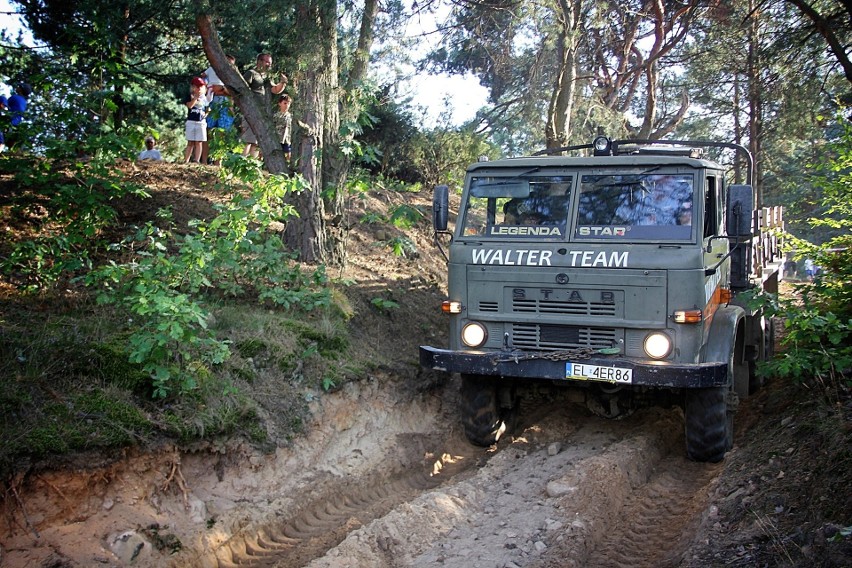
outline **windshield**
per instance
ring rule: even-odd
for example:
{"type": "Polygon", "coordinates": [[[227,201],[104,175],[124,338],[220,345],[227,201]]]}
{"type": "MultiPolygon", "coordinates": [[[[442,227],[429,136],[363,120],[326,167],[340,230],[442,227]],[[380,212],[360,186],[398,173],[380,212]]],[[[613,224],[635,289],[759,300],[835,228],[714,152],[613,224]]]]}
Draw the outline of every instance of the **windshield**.
{"type": "Polygon", "coordinates": [[[672,174],[646,173],[634,174],[612,173],[614,174],[582,175],[580,179],[580,190],[575,237],[580,239],[601,238],[624,240],[686,240],[692,237],[693,179],[692,174],[672,174]]]}
{"type": "Polygon", "coordinates": [[[461,232],[462,236],[538,238],[564,238],[567,222],[573,180],[572,176],[532,176],[527,178],[521,176],[507,177],[484,176],[472,178],[461,232]]]}

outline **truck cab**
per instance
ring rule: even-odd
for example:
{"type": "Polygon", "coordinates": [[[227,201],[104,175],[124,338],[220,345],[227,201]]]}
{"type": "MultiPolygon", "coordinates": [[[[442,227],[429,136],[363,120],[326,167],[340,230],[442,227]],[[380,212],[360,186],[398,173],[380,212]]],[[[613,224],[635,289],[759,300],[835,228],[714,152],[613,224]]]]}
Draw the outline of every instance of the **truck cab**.
{"type": "MultiPolygon", "coordinates": [[[[428,368],[461,374],[461,422],[470,441],[488,446],[509,432],[519,407],[516,394],[524,383],[547,381],[576,389],[587,406],[600,415],[617,418],[643,405],[671,401],[684,406],[687,454],[697,461],[720,461],[732,444],[733,415],[738,401],[758,387],[753,365],[771,353],[771,327],[761,313],[750,310],[740,294],[757,287],[776,291],[781,257],[776,238],[766,245],[767,219],[780,228],[780,213],[756,211],[752,186],[728,184],[726,168],[702,157],[699,145],[731,148],[750,160],[746,150],[736,145],[698,142],[611,141],[602,137],[591,144],[559,150],[586,151],[590,156],[541,155],[472,164],[468,169],[455,225],[448,248],[448,297],[441,308],[449,315],[448,347],[420,346],[421,364],[428,368]]],[[[433,204],[436,233],[447,230],[448,188],[437,187],[433,204]]]]}

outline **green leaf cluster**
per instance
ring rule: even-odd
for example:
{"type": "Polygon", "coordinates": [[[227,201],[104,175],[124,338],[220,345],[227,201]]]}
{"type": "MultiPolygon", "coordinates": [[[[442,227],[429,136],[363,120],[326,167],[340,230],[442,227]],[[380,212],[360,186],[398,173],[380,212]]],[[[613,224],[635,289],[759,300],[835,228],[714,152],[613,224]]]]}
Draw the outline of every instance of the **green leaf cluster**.
{"type": "MultiPolygon", "coordinates": [[[[223,179],[239,180],[250,188],[247,193],[237,189],[229,203],[218,207],[218,215],[210,221],[194,221],[188,234],[178,234],[149,222],[121,245],[129,256],[129,261],[118,263],[113,261],[91,272],[85,279],[87,285],[99,288],[99,303],[116,305],[127,311],[133,326],[128,345],[131,361],[141,364],[152,378],[153,396],[161,398],[194,390],[213,368],[230,358],[229,341],[218,339],[209,325],[211,301],[217,297],[248,298],[276,307],[309,310],[330,305],[330,295],[323,266],[306,273],[294,260],[294,255],[286,251],[273,228],[297,213],[283,201],[288,194],[303,190],[304,182],[299,178],[261,175],[256,161],[237,157],[223,165],[223,179]]],[[[168,218],[168,212],[161,212],[160,218],[168,218]]]]}
{"type": "Polygon", "coordinates": [[[417,207],[404,204],[394,207],[390,213],[390,222],[399,229],[410,229],[417,223],[426,217],[424,213],[417,207]]]}
{"type": "Polygon", "coordinates": [[[380,297],[375,297],[371,299],[371,305],[377,310],[382,313],[388,314],[392,310],[399,308],[399,304],[393,300],[387,299],[380,297]]]}
{"type": "Polygon", "coordinates": [[[46,147],[46,158],[25,154],[0,156],[0,169],[13,173],[18,192],[10,196],[12,221],[28,226],[31,236],[8,244],[8,248],[0,259],[0,272],[26,291],[44,290],[52,286],[63,276],[92,266],[92,253],[106,246],[102,233],[115,219],[114,201],[128,195],[147,196],[142,188],[124,181],[124,176],[115,163],[116,153],[128,145],[128,139],[112,135],[92,137],[87,143],[85,159],[76,156],[80,148],[59,140],[46,147]]]}
{"type": "Polygon", "coordinates": [[[783,317],[786,333],[783,341],[784,351],[766,366],[765,372],[802,381],[813,379],[826,384],[852,386],[852,230],[852,127],[840,116],[841,134],[829,147],[829,157],[815,166],[812,183],[821,189],[821,204],[826,216],[809,220],[812,226],[829,227],[834,235],[822,244],[815,244],[790,236],[787,241],[799,261],[809,257],[820,269],[813,281],[795,285],[796,299],[763,298],[770,315],[783,317]]]}

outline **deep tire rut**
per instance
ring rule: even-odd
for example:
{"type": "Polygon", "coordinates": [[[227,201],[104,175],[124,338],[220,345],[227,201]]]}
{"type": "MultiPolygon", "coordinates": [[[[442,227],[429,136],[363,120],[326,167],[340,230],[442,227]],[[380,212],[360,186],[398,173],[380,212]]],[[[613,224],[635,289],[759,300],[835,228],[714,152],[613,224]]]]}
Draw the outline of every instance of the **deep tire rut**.
{"type": "MultiPolygon", "coordinates": [[[[599,418],[565,398],[543,392],[540,397],[522,398],[521,421],[514,434],[490,449],[473,446],[464,439],[457,418],[456,390],[418,394],[403,402],[378,383],[351,386],[349,395],[325,399],[327,406],[310,437],[274,455],[256,456],[225,467],[205,454],[170,455],[169,461],[140,458],[109,475],[110,483],[95,483],[83,476],[77,486],[103,488],[84,502],[90,512],[68,533],[66,522],[42,529],[39,542],[24,533],[9,547],[5,563],[11,568],[46,565],[93,566],[121,559],[113,565],[184,568],[280,567],[289,568],[497,568],[532,568],[677,566],[693,538],[722,465],[697,464],[683,458],[684,422],[679,409],[646,409],[616,421],[599,418]],[[154,549],[157,536],[182,544],[178,551],[154,549]],[[179,463],[184,485],[163,483],[179,463]],[[82,551],[72,559],[54,551],[82,551]]],[[[62,496],[46,488],[28,499],[31,515],[42,498],[41,516],[63,507],[62,496]]]]}
{"type": "Polygon", "coordinates": [[[341,568],[345,566],[475,568],[480,567],[655,566],[656,559],[667,557],[672,531],[679,533],[699,517],[705,486],[713,480],[716,469],[680,458],[683,446],[683,422],[677,411],[654,409],[617,422],[591,417],[578,410],[554,405],[541,412],[483,466],[459,479],[421,495],[355,531],[328,553],[310,564],[310,568],[341,568]],[[634,562],[600,553],[612,547],[627,548],[634,562]]]}
{"type": "Polygon", "coordinates": [[[445,454],[432,465],[405,472],[388,479],[381,479],[379,474],[353,487],[337,489],[335,493],[316,499],[290,519],[253,528],[231,538],[215,552],[215,567],[228,568],[244,566],[267,567],[277,566],[288,567],[303,566],[339,543],[352,531],[377,518],[384,516],[395,507],[410,500],[423,493],[450,482],[458,475],[481,464],[488,455],[483,449],[469,448],[467,455],[445,454]]]}
{"type": "Polygon", "coordinates": [[[683,552],[688,547],[708,498],[711,486],[722,466],[690,462],[679,455],[670,455],[662,460],[655,469],[656,473],[647,483],[631,493],[618,513],[613,516],[615,520],[602,539],[596,542],[583,566],[590,568],[658,568],[679,566],[683,552]]]}

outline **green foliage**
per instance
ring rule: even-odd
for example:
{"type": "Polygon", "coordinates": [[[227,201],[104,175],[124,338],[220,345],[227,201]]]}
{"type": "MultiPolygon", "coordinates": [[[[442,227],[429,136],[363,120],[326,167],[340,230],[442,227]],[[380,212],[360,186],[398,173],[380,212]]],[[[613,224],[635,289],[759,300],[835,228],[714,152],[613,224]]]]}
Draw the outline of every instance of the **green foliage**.
{"type": "Polygon", "coordinates": [[[421,174],[421,180],[425,186],[430,187],[440,184],[446,184],[458,190],[462,187],[466,170],[469,165],[476,162],[483,156],[491,159],[500,155],[499,149],[487,142],[484,136],[466,129],[445,130],[441,128],[419,133],[412,145],[411,158],[416,168],[421,174]]]}
{"type": "Polygon", "coordinates": [[[268,348],[264,341],[256,337],[252,337],[237,343],[236,347],[241,357],[246,358],[252,358],[268,350],[268,348]]]}
{"type": "Polygon", "coordinates": [[[390,213],[389,221],[398,228],[403,229],[410,229],[417,223],[426,218],[425,214],[417,207],[403,204],[393,208],[390,213]]]}
{"type": "Polygon", "coordinates": [[[411,258],[415,257],[418,253],[415,245],[408,237],[402,236],[398,236],[389,240],[388,244],[396,256],[411,258]]]}
{"type": "Polygon", "coordinates": [[[341,117],[340,134],[342,154],[365,165],[376,165],[380,163],[382,152],[380,148],[357,138],[362,135],[365,129],[371,127],[377,122],[378,118],[370,113],[365,107],[366,102],[375,100],[374,94],[361,86],[348,94],[344,103],[350,109],[358,112],[344,112],[341,117]]]}
{"type": "Polygon", "coordinates": [[[0,330],[0,456],[0,476],[19,464],[24,455],[33,458],[97,448],[132,445],[148,438],[154,428],[131,393],[117,385],[125,380],[122,374],[135,375],[141,371],[128,365],[124,354],[114,354],[96,342],[94,332],[108,324],[101,322],[89,330],[74,319],[47,317],[41,314],[22,310],[17,312],[25,326],[5,323],[0,330]]]}
{"type": "Polygon", "coordinates": [[[821,204],[823,208],[820,216],[809,219],[810,224],[815,227],[824,227],[830,230],[831,239],[828,244],[828,248],[841,248],[849,245],[852,234],[852,125],[841,115],[836,118],[840,129],[839,138],[826,149],[832,159],[818,163],[816,167],[818,173],[812,183],[821,191],[821,204]]]}
{"type": "Polygon", "coordinates": [[[357,139],[367,146],[375,149],[371,160],[362,160],[362,165],[374,175],[383,175],[413,182],[420,181],[420,173],[411,159],[411,149],[418,131],[414,117],[411,111],[393,100],[389,95],[390,86],[368,101],[367,112],[373,119],[370,123],[366,124],[357,139]]]}
{"type": "Polygon", "coordinates": [[[43,290],[53,285],[63,276],[91,266],[92,252],[105,247],[101,234],[115,219],[115,211],[112,202],[127,195],[147,196],[142,189],[124,181],[123,174],[115,165],[116,152],[126,145],[126,139],[114,136],[93,137],[86,146],[90,156],[83,160],[76,157],[76,147],[61,141],[46,148],[47,159],[25,154],[0,157],[0,168],[13,173],[17,187],[26,189],[10,196],[10,213],[17,222],[31,226],[32,237],[13,243],[0,262],[0,272],[17,283],[24,289],[32,291],[43,290]]]}
{"type": "Polygon", "coordinates": [[[831,156],[819,165],[813,183],[822,189],[822,204],[826,212],[826,217],[811,220],[812,225],[829,226],[837,235],[819,246],[791,236],[787,242],[796,252],[798,259],[811,258],[822,271],[813,281],[795,285],[798,299],[762,298],[769,314],[783,317],[787,333],[784,338],[785,351],[767,365],[766,372],[803,381],[813,378],[828,384],[844,383],[847,387],[852,386],[852,231],[852,128],[840,118],[844,135],[835,143],[831,144],[831,156]]]}
{"type": "Polygon", "coordinates": [[[213,438],[225,435],[232,435],[241,431],[247,431],[258,442],[265,441],[266,433],[258,427],[259,419],[256,405],[247,397],[219,381],[211,381],[198,392],[180,398],[179,402],[166,409],[163,416],[166,431],[184,443],[197,439],[213,438]]]}
{"type": "Polygon", "coordinates": [[[320,325],[310,325],[301,321],[289,320],[281,324],[284,328],[296,334],[299,342],[305,349],[302,355],[309,356],[314,353],[318,353],[325,357],[336,358],[344,353],[349,344],[344,329],[329,320],[322,320],[327,323],[320,325]]]}
{"type": "Polygon", "coordinates": [[[193,391],[215,366],[230,358],[229,341],[217,339],[207,324],[210,318],[209,295],[217,292],[230,297],[254,297],[260,302],[283,308],[297,307],[307,310],[329,305],[330,298],[322,266],[305,274],[269,227],[274,222],[284,221],[296,212],[282,201],[285,196],[302,188],[304,183],[296,178],[261,175],[253,160],[236,158],[223,167],[226,180],[235,177],[252,186],[248,195],[236,191],[230,203],[218,208],[219,215],[209,221],[193,221],[191,232],[180,236],[149,223],[121,245],[132,255],[132,261],[121,263],[111,262],[88,274],[86,284],[102,289],[97,300],[103,304],[115,304],[128,312],[133,322],[129,343],[130,360],[143,366],[152,378],[154,396],[158,398],[193,391]]]}
{"type": "Polygon", "coordinates": [[[361,216],[360,223],[369,224],[375,224],[388,222],[386,218],[380,214],[375,212],[369,212],[361,216]]]}
{"type": "Polygon", "coordinates": [[[395,301],[379,297],[375,297],[371,299],[371,305],[377,310],[382,313],[388,313],[392,310],[399,308],[399,304],[395,301]]]}
{"type": "Polygon", "coordinates": [[[244,144],[240,137],[240,130],[235,127],[228,130],[224,130],[220,128],[213,129],[208,131],[209,157],[217,163],[221,163],[224,159],[233,164],[237,157],[238,151],[244,144]]]}
{"type": "Polygon", "coordinates": [[[799,285],[796,290],[805,297],[803,305],[797,305],[793,300],[779,301],[776,308],[767,310],[767,314],[784,318],[786,334],[783,340],[784,350],[774,359],[765,365],[764,372],[777,376],[788,377],[800,382],[808,382],[813,380],[826,385],[835,385],[841,381],[849,388],[852,384],[849,377],[852,366],[852,319],[839,317],[832,312],[825,312],[812,302],[818,292],[812,285],[799,285]]]}

